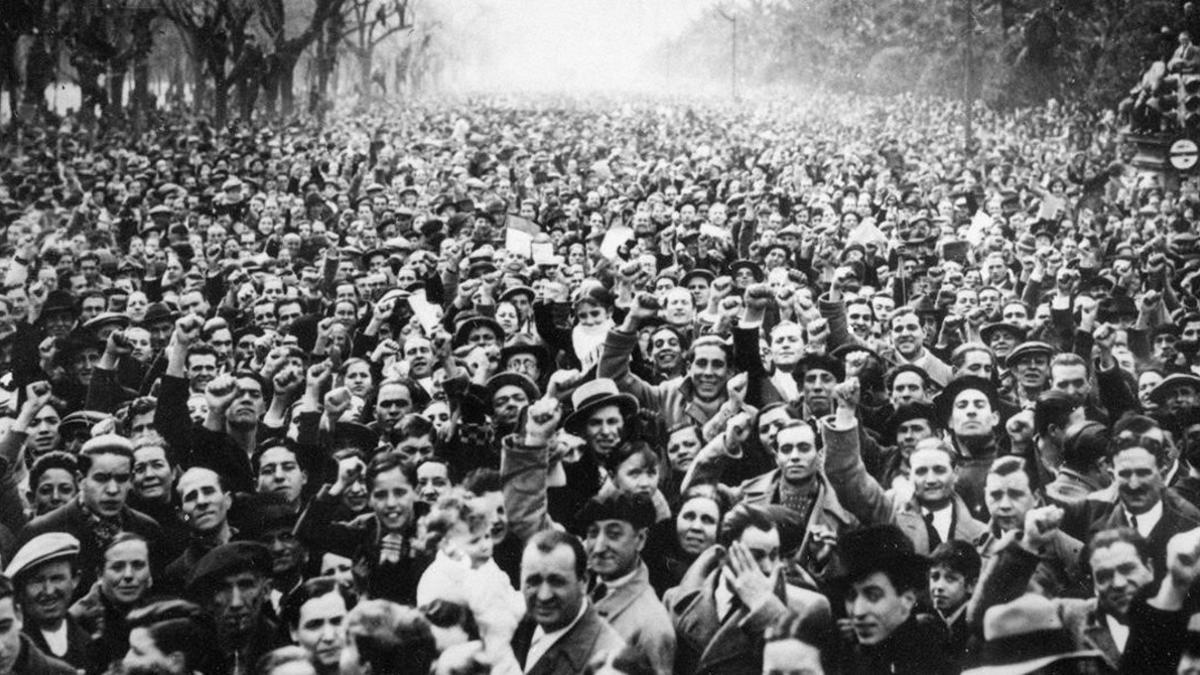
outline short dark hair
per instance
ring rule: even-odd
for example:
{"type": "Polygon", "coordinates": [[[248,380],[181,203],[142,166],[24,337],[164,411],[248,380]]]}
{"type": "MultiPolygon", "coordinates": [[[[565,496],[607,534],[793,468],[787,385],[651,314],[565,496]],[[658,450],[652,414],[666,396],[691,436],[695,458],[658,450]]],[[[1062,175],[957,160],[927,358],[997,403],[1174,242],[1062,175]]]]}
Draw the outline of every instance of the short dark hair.
{"type": "Polygon", "coordinates": [[[574,557],[574,570],[578,581],[586,578],[587,568],[587,554],[581,541],[576,537],[560,530],[548,529],[539,532],[531,537],[526,547],[526,551],[532,548],[543,554],[551,553],[560,546],[567,546],[572,550],[574,557]]]}
{"type": "Polygon", "coordinates": [[[1078,406],[1076,399],[1065,392],[1055,389],[1051,389],[1042,392],[1037,397],[1034,409],[1034,426],[1036,433],[1040,436],[1045,436],[1049,431],[1051,425],[1057,426],[1061,429],[1065,429],[1072,413],[1078,406]]]}
{"type": "Polygon", "coordinates": [[[961,575],[969,581],[977,581],[980,576],[982,564],[980,555],[974,546],[968,542],[960,540],[950,540],[937,546],[930,556],[930,568],[941,566],[945,567],[961,575]]]}
{"type": "Polygon", "coordinates": [[[127,616],[128,628],[144,628],[164,654],[180,653],[185,656],[185,671],[214,672],[220,657],[217,650],[212,649],[217,638],[217,629],[212,619],[201,607],[185,600],[169,599],[155,602],[133,610],[127,616]]]}
{"type": "Polygon", "coordinates": [[[658,454],[649,443],[641,440],[633,440],[618,444],[603,460],[604,467],[610,474],[614,474],[619,466],[629,459],[640,454],[648,463],[657,469],[661,460],[658,454]]]}
{"type": "Polygon", "coordinates": [[[86,476],[89,472],[95,458],[104,455],[115,455],[129,459],[131,471],[134,462],[134,458],[131,445],[126,445],[115,443],[108,443],[90,448],[86,447],[78,453],[77,458],[79,472],[86,476]]]}
{"type": "Polygon", "coordinates": [[[1139,559],[1148,567],[1152,567],[1153,561],[1153,553],[1150,549],[1149,542],[1135,529],[1128,527],[1116,527],[1097,531],[1086,544],[1081,560],[1089,578],[1091,574],[1090,560],[1094,552],[1122,542],[1127,543],[1133,546],[1139,559]]]}
{"type": "Polygon", "coordinates": [[[52,451],[37,458],[29,470],[29,478],[28,482],[30,490],[35,491],[40,480],[46,471],[53,469],[61,469],[68,472],[73,478],[79,470],[79,464],[75,456],[69,453],[60,451],[52,451]]]}
{"type": "Polygon", "coordinates": [[[11,579],[7,575],[0,574],[0,600],[7,598],[13,598],[14,605],[16,605],[15,594],[15,588],[11,579]]]}
{"type": "Polygon", "coordinates": [[[1023,473],[1029,481],[1031,493],[1036,485],[1029,463],[1024,458],[1013,455],[1007,455],[998,458],[989,466],[988,474],[993,474],[999,476],[1003,476],[1012,475],[1018,473],[1023,473]]]}
{"type": "Polygon", "coordinates": [[[188,350],[185,359],[185,364],[190,364],[191,360],[194,356],[211,356],[214,358],[220,360],[216,351],[217,350],[206,344],[201,343],[192,345],[188,350]]]}
{"type": "Polygon", "coordinates": [[[309,579],[286,595],[281,602],[280,611],[280,619],[289,627],[294,628],[298,626],[303,605],[310,600],[326,596],[332,593],[336,593],[342,597],[345,602],[348,612],[351,606],[351,601],[346,595],[339,582],[331,575],[309,579]]]}
{"type": "Polygon", "coordinates": [[[403,439],[418,438],[425,436],[436,437],[436,429],[429,418],[419,413],[408,413],[401,417],[395,427],[398,437],[403,439]]]}
{"type": "Polygon", "coordinates": [[[777,529],[777,525],[768,511],[761,507],[742,502],[729,511],[725,516],[719,538],[720,544],[727,547],[739,539],[745,530],[752,527],[765,531],[777,529]]]}

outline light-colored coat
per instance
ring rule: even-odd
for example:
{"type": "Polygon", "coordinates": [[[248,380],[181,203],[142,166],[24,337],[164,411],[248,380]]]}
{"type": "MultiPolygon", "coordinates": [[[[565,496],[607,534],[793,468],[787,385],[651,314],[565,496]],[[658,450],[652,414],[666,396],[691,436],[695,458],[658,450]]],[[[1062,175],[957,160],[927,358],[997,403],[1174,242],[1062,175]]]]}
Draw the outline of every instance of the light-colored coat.
{"type": "Polygon", "coordinates": [[[644,654],[658,675],[669,675],[673,670],[676,648],[676,634],[670,617],[650,584],[648,567],[641,561],[639,567],[630,581],[612,590],[602,599],[594,604],[597,613],[608,622],[627,643],[644,654]]]}

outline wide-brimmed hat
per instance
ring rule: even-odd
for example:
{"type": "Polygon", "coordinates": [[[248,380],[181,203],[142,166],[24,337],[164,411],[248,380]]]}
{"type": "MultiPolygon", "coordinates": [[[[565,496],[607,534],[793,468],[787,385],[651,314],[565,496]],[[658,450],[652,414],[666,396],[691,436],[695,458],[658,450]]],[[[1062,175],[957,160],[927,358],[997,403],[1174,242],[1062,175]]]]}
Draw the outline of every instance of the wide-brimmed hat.
{"type": "Polygon", "coordinates": [[[149,325],[163,321],[175,322],[179,317],[180,313],[164,302],[157,302],[149,305],[145,313],[142,323],[144,325],[149,325]]]}
{"type": "Polygon", "coordinates": [[[1167,396],[1169,393],[1181,386],[1186,385],[1190,386],[1200,392],[1200,378],[1193,374],[1181,373],[1174,373],[1169,375],[1160,382],[1149,392],[1148,396],[1151,401],[1161,405],[1165,404],[1167,396]]]}
{"type": "Polygon", "coordinates": [[[735,261],[729,265],[729,274],[734,277],[738,271],[744,269],[749,270],[756,282],[762,282],[765,277],[762,267],[758,264],[750,260],[742,259],[735,261]]]}
{"type": "Polygon", "coordinates": [[[518,295],[523,295],[527,296],[531,304],[536,297],[536,293],[533,288],[526,285],[517,284],[508,288],[500,296],[500,301],[511,301],[512,298],[518,295]]]}
{"type": "Polygon", "coordinates": [[[1040,595],[1028,593],[1010,602],[990,607],[984,615],[983,628],[985,641],[979,653],[979,665],[963,671],[963,675],[1017,675],[1037,671],[1052,663],[1068,659],[1098,659],[1102,656],[1099,650],[1080,650],[1063,624],[1056,606],[1052,601],[1040,595]]]}
{"type": "Polygon", "coordinates": [[[993,412],[997,412],[999,405],[999,396],[995,385],[989,380],[974,376],[963,376],[954,378],[934,400],[934,404],[937,415],[937,421],[939,425],[945,426],[950,416],[955,400],[963,391],[976,390],[985,394],[989,401],[993,412]]]}
{"type": "Polygon", "coordinates": [[[541,373],[545,374],[549,371],[550,360],[548,350],[544,344],[536,338],[524,333],[516,333],[505,342],[500,354],[500,364],[502,369],[511,356],[519,354],[530,354],[536,359],[541,373]]]}
{"type": "Polygon", "coordinates": [[[623,417],[628,418],[639,412],[639,403],[633,395],[619,392],[615,382],[608,378],[598,378],[581,384],[572,394],[573,413],[567,417],[562,427],[569,432],[578,434],[580,429],[595,410],[604,406],[617,405],[623,417]]]}
{"type": "Polygon", "coordinates": [[[456,328],[453,340],[453,346],[458,347],[467,344],[471,331],[477,327],[485,326],[493,330],[497,338],[497,341],[502,343],[505,338],[505,333],[500,324],[490,317],[479,315],[476,315],[465,318],[456,328]]]}
{"type": "Polygon", "coordinates": [[[523,391],[530,402],[537,400],[541,397],[540,389],[534,381],[525,375],[516,372],[506,371],[493,376],[485,383],[488,393],[489,401],[493,399],[496,393],[502,388],[508,386],[516,386],[523,391]]]}
{"type": "Polygon", "coordinates": [[[987,324],[980,329],[980,338],[983,343],[990,346],[991,340],[994,335],[999,332],[1006,331],[1011,333],[1017,338],[1017,342],[1023,342],[1027,336],[1027,330],[1021,326],[1010,322],[1001,321],[987,324]]]}
{"type": "Polygon", "coordinates": [[[897,586],[912,588],[921,588],[925,585],[929,562],[925,556],[916,552],[914,544],[899,527],[891,524],[878,524],[860,528],[842,535],[839,539],[839,559],[842,565],[842,572],[834,580],[835,587],[841,589],[876,572],[886,572],[897,586]]]}

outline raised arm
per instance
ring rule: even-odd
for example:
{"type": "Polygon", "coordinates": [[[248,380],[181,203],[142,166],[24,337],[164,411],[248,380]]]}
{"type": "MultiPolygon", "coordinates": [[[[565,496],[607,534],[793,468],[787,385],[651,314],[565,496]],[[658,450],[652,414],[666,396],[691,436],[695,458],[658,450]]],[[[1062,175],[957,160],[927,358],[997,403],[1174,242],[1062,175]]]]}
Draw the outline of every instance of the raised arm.
{"type": "Polygon", "coordinates": [[[653,407],[658,405],[659,392],[657,388],[649,384],[631,372],[629,366],[631,356],[637,345],[637,338],[640,328],[657,314],[658,304],[652,295],[643,293],[639,295],[635,303],[620,326],[609,331],[603,346],[603,350],[598,369],[598,377],[613,379],[621,389],[634,395],[644,407],[653,407]]]}
{"type": "Polygon", "coordinates": [[[834,393],[838,408],[835,417],[822,420],[821,429],[826,455],[825,465],[827,476],[843,506],[864,524],[891,523],[894,519],[894,501],[868,472],[862,459],[858,421],[856,413],[860,395],[859,383],[856,377],[852,377],[835,387],[834,393]]]}
{"type": "Polygon", "coordinates": [[[547,472],[549,468],[549,445],[561,418],[561,411],[557,398],[545,397],[529,405],[525,429],[520,441],[503,449],[501,463],[502,492],[510,529],[523,542],[542,530],[555,526],[548,514],[547,497],[547,472]]]}

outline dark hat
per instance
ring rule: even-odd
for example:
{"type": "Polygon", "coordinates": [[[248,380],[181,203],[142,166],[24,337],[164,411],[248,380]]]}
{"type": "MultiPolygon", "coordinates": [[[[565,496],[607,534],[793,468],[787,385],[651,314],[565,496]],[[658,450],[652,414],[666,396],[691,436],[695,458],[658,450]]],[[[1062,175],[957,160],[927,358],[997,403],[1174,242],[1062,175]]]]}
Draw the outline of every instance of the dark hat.
{"type": "Polygon", "coordinates": [[[628,522],[636,529],[647,529],[656,522],[656,509],[650,497],[644,494],[620,490],[616,490],[605,494],[601,494],[590,498],[576,516],[577,523],[584,526],[603,521],[614,520],[628,522]]]}
{"type": "Polygon", "coordinates": [[[505,342],[500,354],[501,369],[511,356],[524,353],[534,356],[537,360],[540,372],[544,374],[549,372],[550,361],[548,349],[541,341],[525,333],[519,333],[514,335],[505,342]]]}
{"type": "Polygon", "coordinates": [[[179,318],[180,314],[165,302],[157,302],[149,305],[145,313],[142,324],[147,326],[156,323],[164,321],[173,322],[179,318]]]}
{"type": "Polygon", "coordinates": [[[272,571],[272,558],[269,549],[262,544],[246,541],[237,541],[218,546],[207,553],[195,564],[187,578],[186,587],[188,594],[193,596],[202,595],[211,590],[214,584],[226,577],[247,571],[269,576],[272,571]]]}
{"type": "Polygon", "coordinates": [[[281,499],[282,496],[274,493],[264,493],[251,496],[246,504],[239,510],[241,517],[237,522],[240,538],[246,540],[257,540],[281,528],[293,529],[298,519],[298,513],[281,499]]]}
{"type": "Polygon", "coordinates": [[[569,432],[578,434],[590,416],[596,409],[610,405],[618,406],[624,418],[629,419],[638,413],[639,407],[637,399],[630,394],[620,393],[615,382],[608,378],[598,378],[582,383],[572,394],[572,402],[573,412],[564,421],[562,427],[569,432]]]}
{"type": "Polygon", "coordinates": [[[980,329],[980,338],[984,344],[990,345],[992,337],[998,332],[1003,331],[1007,331],[1016,336],[1018,342],[1022,342],[1027,338],[1027,333],[1026,329],[1016,324],[1001,321],[987,324],[980,329]]]}
{"type": "Polygon", "coordinates": [[[932,404],[920,401],[899,405],[891,415],[886,419],[882,430],[885,441],[894,443],[898,427],[906,422],[921,419],[927,420],[933,428],[941,427],[936,410],[932,404]]]}
{"type": "Polygon", "coordinates": [[[1098,322],[1115,322],[1121,317],[1135,317],[1139,314],[1134,300],[1126,295],[1111,295],[1099,301],[1096,316],[1098,322]]]}
{"type": "Polygon", "coordinates": [[[103,312],[94,318],[84,323],[83,328],[86,330],[94,333],[103,327],[111,325],[115,325],[119,328],[124,328],[130,326],[131,320],[126,314],[117,312],[103,312]]]}
{"type": "Polygon", "coordinates": [[[679,280],[679,285],[683,286],[687,286],[690,280],[696,278],[704,279],[707,283],[711,284],[715,278],[715,275],[709,270],[701,268],[695,268],[685,273],[679,280]]]}
{"type": "Polygon", "coordinates": [[[477,327],[485,326],[493,330],[496,336],[498,342],[503,342],[505,338],[505,332],[498,322],[489,317],[478,315],[466,317],[457,327],[453,339],[453,346],[458,347],[466,344],[471,331],[477,327]]]}
{"type": "Polygon", "coordinates": [[[1013,348],[1006,357],[1005,361],[1005,365],[1010,368],[1014,366],[1019,359],[1029,356],[1039,354],[1044,354],[1051,358],[1057,351],[1052,345],[1039,341],[1025,341],[1013,348]]]}
{"type": "Polygon", "coordinates": [[[523,391],[530,402],[537,400],[542,396],[537,384],[530,378],[520,373],[509,371],[505,371],[492,376],[485,385],[488,391],[488,401],[492,400],[500,388],[507,386],[516,386],[523,391]]]}
{"type": "Polygon", "coordinates": [[[76,316],[78,312],[75,296],[68,291],[56,289],[49,292],[43,304],[42,311],[38,318],[43,318],[55,313],[68,312],[76,316]]]}
{"type": "Polygon", "coordinates": [[[367,453],[372,452],[379,444],[380,434],[368,426],[360,423],[339,421],[334,428],[332,439],[333,449],[338,450],[345,448],[352,448],[367,453]]]}
{"type": "Polygon", "coordinates": [[[848,585],[877,572],[886,572],[897,587],[921,589],[926,582],[929,562],[926,557],[917,553],[913,543],[898,526],[888,524],[866,526],[841,535],[838,543],[839,557],[845,571],[835,580],[835,584],[843,589],[848,585]]]}
{"type": "Polygon", "coordinates": [[[730,264],[728,269],[730,276],[735,276],[737,272],[743,269],[749,270],[756,282],[762,282],[765,277],[762,267],[751,260],[741,259],[730,264]]]}
{"type": "Polygon", "coordinates": [[[988,380],[974,376],[962,376],[954,378],[934,400],[934,404],[937,414],[937,423],[943,427],[947,424],[955,401],[958,395],[967,390],[978,390],[986,395],[993,411],[998,412],[999,404],[999,397],[995,386],[988,380]]]}
{"type": "Polygon", "coordinates": [[[844,379],[845,369],[843,362],[839,359],[827,354],[815,353],[808,353],[798,360],[792,373],[797,382],[803,382],[808,371],[817,370],[823,370],[832,374],[837,381],[844,379]]]}
{"type": "Polygon", "coordinates": [[[38,535],[24,544],[13,557],[3,574],[11,579],[15,579],[25,572],[31,572],[43,564],[59,560],[75,560],[79,554],[81,545],[77,538],[66,532],[53,531],[38,535]]]}
{"type": "Polygon", "coordinates": [[[1148,398],[1153,402],[1163,405],[1165,404],[1167,395],[1176,389],[1181,386],[1190,386],[1200,392],[1200,377],[1189,373],[1172,373],[1155,386],[1148,394],[1148,398]]]}
{"type": "Polygon", "coordinates": [[[1085,420],[1068,426],[1064,433],[1062,444],[1064,457],[1091,457],[1095,459],[1104,458],[1108,449],[1110,440],[1107,426],[1095,421],[1085,420]]]}

